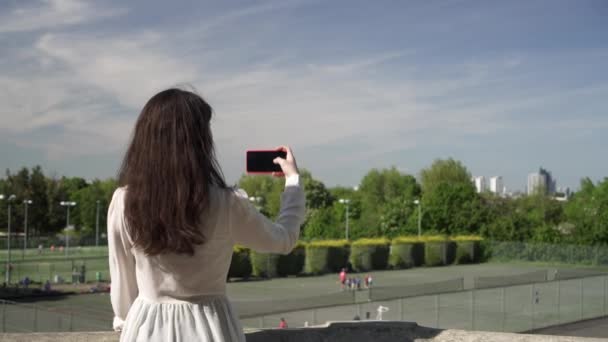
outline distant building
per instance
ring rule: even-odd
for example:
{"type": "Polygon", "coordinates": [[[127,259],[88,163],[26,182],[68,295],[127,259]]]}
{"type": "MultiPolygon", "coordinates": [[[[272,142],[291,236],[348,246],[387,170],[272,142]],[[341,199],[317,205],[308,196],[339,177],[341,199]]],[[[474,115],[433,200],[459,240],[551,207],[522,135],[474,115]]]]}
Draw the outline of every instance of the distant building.
{"type": "Polygon", "coordinates": [[[477,192],[480,193],[485,192],[487,189],[487,185],[486,180],[484,176],[476,176],[478,177],[474,177],[472,180],[475,186],[477,192]]]}
{"type": "Polygon", "coordinates": [[[553,195],[556,191],[556,182],[551,173],[541,167],[537,173],[532,173],[528,175],[527,190],[528,195],[534,194],[540,192],[549,195],[553,195]]]}
{"type": "Polygon", "coordinates": [[[492,193],[499,195],[501,195],[506,192],[505,189],[503,180],[502,176],[495,176],[490,178],[490,184],[489,188],[492,193]]]}

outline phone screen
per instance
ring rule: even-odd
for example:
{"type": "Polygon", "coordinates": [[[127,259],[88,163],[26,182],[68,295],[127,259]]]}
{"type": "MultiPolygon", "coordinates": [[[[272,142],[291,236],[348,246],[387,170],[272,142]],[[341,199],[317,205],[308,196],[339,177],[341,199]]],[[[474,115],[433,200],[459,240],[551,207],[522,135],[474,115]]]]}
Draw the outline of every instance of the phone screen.
{"type": "Polygon", "coordinates": [[[264,173],[281,172],[282,170],[278,164],[274,164],[273,161],[276,157],[286,158],[286,151],[268,150],[259,150],[255,151],[247,151],[246,158],[247,173],[264,173]]]}

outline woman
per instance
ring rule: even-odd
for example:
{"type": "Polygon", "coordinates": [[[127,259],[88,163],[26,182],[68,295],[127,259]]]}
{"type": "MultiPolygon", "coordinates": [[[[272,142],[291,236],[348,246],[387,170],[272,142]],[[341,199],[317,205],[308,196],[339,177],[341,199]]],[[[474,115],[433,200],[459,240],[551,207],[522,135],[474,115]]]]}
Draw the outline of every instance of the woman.
{"type": "Polygon", "coordinates": [[[131,142],[119,173],[119,188],[114,192],[108,215],[109,260],[111,276],[111,299],[114,312],[114,329],[121,331],[121,341],[246,341],[237,315],[225,296],[225,281],[231,260],[233,244],[239,243],[261,252],[289,253],[295,245],[304,216],[305,196],[300,184],[297,166],[291,150],[285,146],[286,159],[278,158],[273,162],[280,165],[286,180],[286,186],[281,201],[281,209],[275,224],[255,210],[244,195],[227,187],[215,157],[213,140],[210,128],[212,109],[202,98],[192,92],[176,89],[170,89],[153,96],[144,107],[137,121],[131,142]]]}

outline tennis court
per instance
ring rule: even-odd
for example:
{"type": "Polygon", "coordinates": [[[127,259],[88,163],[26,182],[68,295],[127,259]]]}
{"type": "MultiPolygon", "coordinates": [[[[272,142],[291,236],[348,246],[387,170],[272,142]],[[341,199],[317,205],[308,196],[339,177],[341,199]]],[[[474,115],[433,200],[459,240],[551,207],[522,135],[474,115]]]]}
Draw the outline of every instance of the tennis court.
{"type": "MultiPolygon", "coordinates": [[[[274,327],[281,317],[285,317],[291,326],[302,326],[307,322],[312,325],[331,320],[352,320],[356,314],[363,319],[369,311],[371,318],[376,318],[378,305],[385,306],[390,310],[383,314],[383,319],[415,321],[422,325],[466,329],[505,331],[524,331],[554,323],[594,317],[606,311],[606,276],[596,275],[607,268],[518,264],[488,263],[484,264],[371,272],[375,286],[371,293],[367,291],[340,291],[336,275],[235,282],[227,284],[227,291],[246,327],[274,327]],[[484,279],[499,280],[510,287],[490,287],[471,291],[474,285],[484,279]],[[532,284],[520,284],[531,274],[541,274],[546,272],[549,281],[532,284]],[[565,277],[559,282],[552,281],[559,274],[565,277]]],[[[27,303],[43,310],[52,310],[51,321],[43,324],[40,313],[35,327],[32,322],[32,313],[18,306],[8,305],[6,331],[27,331],[44,329],[48,331],[67,330],[101,330],[110,328],[112,312],[108,293],[98,293],[31,300],[27,303]]],[[[352,274],[361,278],[366,274],[352,274]]]]}

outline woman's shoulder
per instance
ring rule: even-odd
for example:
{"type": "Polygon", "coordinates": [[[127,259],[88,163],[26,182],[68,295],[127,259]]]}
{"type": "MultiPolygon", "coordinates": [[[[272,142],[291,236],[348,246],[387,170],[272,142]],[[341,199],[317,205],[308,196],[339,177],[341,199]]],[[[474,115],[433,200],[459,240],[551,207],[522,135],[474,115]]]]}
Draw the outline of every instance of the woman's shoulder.
{"type": "Polygon", "coordinates": [[[241,189],[237,187],[223,187],[213,186],[212,188],[219,194],[226,197],[230,199],[235,198],[242,198],[247,199],[248,195],[245,190],[241,189]]]}
{"type": "Polygon", "coordinates": [[[123,203],[126,193],[127,189],[126,185],[121,187],[117,187],[114,191],[113,195],[112,196],[111,203],[115,205],[123,203]]]}
{"type": "Polygon", "coordinates": [[[211,191],[217,195],[212,197],[218,204],[230,210],[244,208],[248,202],[248,194],[243,190],[236,187],[217,187],[213,186],[215,191],[211,191]]]}
{"type": "Polygon", "coordinates": [[[122,186],[116,188],[113,194],[113,199],[118,197],[122,198],[126,194],[127,188],[127,186],[122,186]]]}
{"type": "Polygon", "coordinates": [[[120,186],[116,188],[114,192],[114,195],[119,194],[124,194],[126,192],[127,188],[127,186],[120,186]]]}

